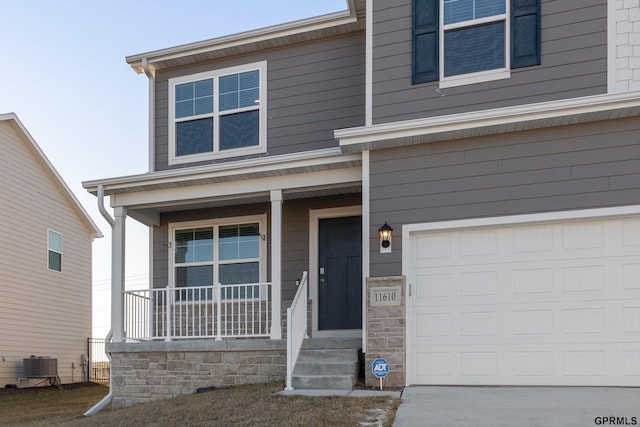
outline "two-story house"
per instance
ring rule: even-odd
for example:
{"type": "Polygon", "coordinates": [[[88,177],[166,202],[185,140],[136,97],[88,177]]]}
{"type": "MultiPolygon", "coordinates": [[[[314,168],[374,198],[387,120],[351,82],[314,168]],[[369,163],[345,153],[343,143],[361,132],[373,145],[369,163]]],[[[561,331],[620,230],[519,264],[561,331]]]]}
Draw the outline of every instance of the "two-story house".
{"type": "Polygon", "coordinates": [[[390,362],[389,384],[631,385],[640,373],[640,7],[634,2],[614,1],[490,0],[479,2],[440,0],[350,0],[344,12],[127,57],[127,62],[150,82],[149,173],[85,182],[85,188],[100,198],[107,194],[114,209],[113,357],[119,358],[114,395],[120,405],[194,391],[196,386],[265,381],[284,377],[283,339],[309,318],[310,342],[319,338],[354,338],[369,361],[382,356],[390,362]],[[129,216],[150,227],[152,290],[123,294],[125,217],[129,216]],[[283,313],[299,290],[311,301],[304,313],[285,322],[283,313]],[[188,374],[199,370],[199,384],[188,374]]]}
{"type": "Polygon", "coordinates": [[[3,151],[0,162],[0,325],[0,386],[11,385],[22,387],[87,381],[88,371],[87,340],[91,335],[92,310],[92,240],[103,236],[100,231],[17,115],[13,113],[2,113],[0,117],[0,145],[3,151]]]}

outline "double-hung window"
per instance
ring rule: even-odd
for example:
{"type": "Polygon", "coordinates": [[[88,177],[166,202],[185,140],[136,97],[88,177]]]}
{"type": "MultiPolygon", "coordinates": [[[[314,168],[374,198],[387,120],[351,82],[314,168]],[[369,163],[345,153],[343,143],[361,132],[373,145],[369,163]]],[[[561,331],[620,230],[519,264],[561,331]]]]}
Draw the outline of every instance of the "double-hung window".
{"type": "Polygon", "coordinates": [[[62,234],[52,230],[48,230],[47,236],[48,258],[48,269],[51,270],[61,272],[62,270],[62,234]]]}
{"type": "MultiPolygon", "coordinates": [[[[214,223],[200,222],[193,224],[185,223],[172,225],[173,245],[173,285],[178,288],[211,286],[216,283],[226,285],[264,283],[266,274],[265,254],[263,236],[264,217],[245,217],[229,221],[214,223]]],[[[259,298],[258,286],[224,288],[221,298],[259,298]]],[[[207,293],[209,299],[212,293],[207,293]]]]}
{"type": "Polygon", "coordinates": [[[475,83],[510,77],[510,69],[532,66],[540,64],[540,0],[413,0],[413,84],[435,81],[439,81],[441,87],[475,83]]]}
{"type": "Polygon", "coordinates": [[[264,152],[266,148],[266,63],[261,62],[239,67],[235,67],[171,79],[169,83],[169,164],[175,164],[264,152]]]}
{"type": "Polygon", "coordinates": [[[492,73],[507,72],[508,42],[507,37],[509,24],[506,18],[507,10],[506,0],[443,0],[440,31],[440,73],[445,81],[467,75],[471,78],[492,73]]]}

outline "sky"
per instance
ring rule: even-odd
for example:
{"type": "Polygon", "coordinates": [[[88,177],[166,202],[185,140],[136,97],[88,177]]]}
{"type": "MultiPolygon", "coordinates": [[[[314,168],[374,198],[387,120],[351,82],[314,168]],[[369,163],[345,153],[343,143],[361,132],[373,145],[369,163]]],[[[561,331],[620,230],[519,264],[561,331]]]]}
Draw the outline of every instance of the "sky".
{"type": "MultiPolygon", "coordinates": [[[[311,17],[346,9],[346,0],[301,1],[297,0],[135,0],[0,0],[0,114],[12,112],[16,114],[105,236],[93,242],[93,337],[104,337],[109,329],[111,228],[98,212],[96,198],[83,190],[82,181],[144,173],[148,171],[148,84],[146,76],[136,74],[124,59],[128,56],[311,17]]],[[[148,229],[129,218],[127,224],[126,259],[126,285],[128,289],[148,287],[148,229]]]]}

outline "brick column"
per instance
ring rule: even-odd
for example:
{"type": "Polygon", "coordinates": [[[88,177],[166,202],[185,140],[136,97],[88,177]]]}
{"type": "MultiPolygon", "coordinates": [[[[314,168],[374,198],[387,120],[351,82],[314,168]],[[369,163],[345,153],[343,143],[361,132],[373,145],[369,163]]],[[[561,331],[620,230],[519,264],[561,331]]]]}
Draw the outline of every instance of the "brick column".
{"type": "Polygon", "coordinates": [[[371,373],[371,363],[377,358],[382,357],[389,362],[389,373],[383,383],[383,387],[403,387],[405,383],[406,356],[405,281],[405,276],[367,278],[367,352],[365,356],[365,385],[373,387],[379,387],[379,379],[371,373]]]}

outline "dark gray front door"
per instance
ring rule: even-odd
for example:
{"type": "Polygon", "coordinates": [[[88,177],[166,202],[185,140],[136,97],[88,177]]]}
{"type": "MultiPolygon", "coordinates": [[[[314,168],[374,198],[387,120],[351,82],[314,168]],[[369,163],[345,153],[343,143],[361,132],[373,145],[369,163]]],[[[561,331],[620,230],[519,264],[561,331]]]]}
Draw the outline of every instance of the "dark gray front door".
{"type": "Polygon", "coordinates": [[[324,219],[319,220],[319,257],[318,290],[319,330],[343,329],[362,329],[362,275],[361,216],[324,219]]]}

